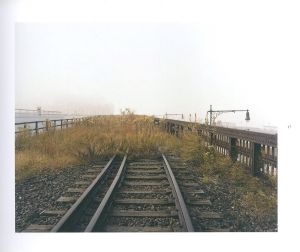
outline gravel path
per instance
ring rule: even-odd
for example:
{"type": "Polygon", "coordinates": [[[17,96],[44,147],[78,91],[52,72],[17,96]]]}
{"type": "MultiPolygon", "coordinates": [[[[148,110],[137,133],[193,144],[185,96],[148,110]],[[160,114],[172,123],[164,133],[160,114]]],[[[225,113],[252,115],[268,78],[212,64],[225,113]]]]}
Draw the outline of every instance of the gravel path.
{"type": "Polygon", "coordinates": [[[15,229],[17,233],[25,229],[31,223],[33,219],[37,218],[42,211],[49,209],[54,205],[56,201],[67,189],[69,187],[73,186],[74,182],[78,180],[79,176],[85,172],[88,166],[73,166],[65,169],[50,171],[52,170],[46,170],[42,172],[15,185],[15,204],[16,224],[15,229]]]}

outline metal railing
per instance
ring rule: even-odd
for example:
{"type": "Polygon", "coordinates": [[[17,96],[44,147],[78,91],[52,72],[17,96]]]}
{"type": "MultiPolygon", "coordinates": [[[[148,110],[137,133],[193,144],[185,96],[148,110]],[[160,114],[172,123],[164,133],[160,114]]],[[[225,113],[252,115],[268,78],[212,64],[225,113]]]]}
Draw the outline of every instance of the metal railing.
{"type": "Polygon", "coordinates": [[[25,131],[34,133],[37,135],[42,132],[48,131],[50,129],[60,128],[61,129],[70,127],[74,124],[78,122],[80,122],[85,118],[70,118],[68,119],[64,119],[44,120],[35,121],[21,122],[15,123],[15,134],[18,134],[25,131]]]}

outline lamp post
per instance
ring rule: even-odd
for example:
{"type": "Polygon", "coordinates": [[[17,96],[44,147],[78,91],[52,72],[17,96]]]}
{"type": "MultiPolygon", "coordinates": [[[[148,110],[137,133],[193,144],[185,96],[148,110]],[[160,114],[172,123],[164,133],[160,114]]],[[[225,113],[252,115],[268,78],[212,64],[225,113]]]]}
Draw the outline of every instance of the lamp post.
{"type": "Polygon", "coordinates": [[[249,111],[248,109],[244,110],[212,110],[212,105],[210,105],[210,110],[207,111],[207,114],[210,113],[210,119],[209,124],[211,127],[212,123],[213,122],[214,122],[217,117],[222,114],[225,113],[234,112],[232,113],[239,112],[245,112],[246,110],[246,116],[245,120],[248,121],[250,121],[250,116],[249,111]]]}
{"type": "MultiPolygon", "coordinates": [[[[215,122],[215,119],[220,115],[224,113],[228,113],[233,112],[233,113],[238,112],[245,112],[246,110],[246,116],[245,120],[248,121],[250,120],[250,116],[249,111],[248,109],[244,110],[212,110],[212,105],[210,105],[210,110],[207,111],[207,116],[208,114],[209,112],[210,114],[210,119],[209,126],[212,126],[212,122],[215,122]]],[[[212,146],[213,140],[213,132],[210,132],[210,143],[212,146]]],[[[206,115],[206,119],[207,117],[206,115]]]]}

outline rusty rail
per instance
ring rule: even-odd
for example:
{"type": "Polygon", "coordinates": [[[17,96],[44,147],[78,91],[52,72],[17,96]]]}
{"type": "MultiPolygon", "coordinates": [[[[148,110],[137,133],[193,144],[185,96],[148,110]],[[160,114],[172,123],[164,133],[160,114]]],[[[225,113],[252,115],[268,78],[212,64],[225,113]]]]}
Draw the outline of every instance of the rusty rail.
{"type": "Polygon", "coordinates": [[[54,227],[52,228],[51,232],[69,232],[73,230],[73,226],[75,223],[76,219],[84,210],[95,193],[96,190],[102,180],[104,176],[108,172],[111,167],[112,162],[116,159],[116,153],[108,162],[101,172],[99,174],[77,200],[54,227]]]}
{"type": "Polygon", "coordinates": [[[108,190],[100,204],[89,223],[85,230],[85,232],[92,232],[98,223],[100,221],[105,209],[108,207],[108,203],[110,200],[120,181],[125,170],[125,165],[127,158],[127,154],[125,154],[120,167],[117,174],[108,190]]]}
{"type": "MultiPolygon", "coordinates": [[[[173,195],[175,199],[175,203],[178,211],[179,218],[184,230],[190,232],[195,232],[185,203],[174,175],[168,162],[164,154],[162,155],[164,162],[165,169],[172,191],[173,195]]],[[[112,196],[122,179],[125,173],[125,165],[127,158],[127,153],[124,157],[121,165],[118,172],[111,185],[95,213],[87,227],[86,226],[85,232],[92,232],[96,230],[99,225],[104,221],[103,219],[105,216],[105,210],[108,209],[112,196]]]]}
{"type": "Polygon", "coordinates": [[[167,174],[168,179],[172,189],[173,195],[175,199],[175,203],[178,210],[180,220],[186,232],[194,232],[194,228],[192,224],[191,219],[184,200],[176,180],[168,161],[165,156],[166,155],[162,154],[165,166],[165,170],[167,174]]]}

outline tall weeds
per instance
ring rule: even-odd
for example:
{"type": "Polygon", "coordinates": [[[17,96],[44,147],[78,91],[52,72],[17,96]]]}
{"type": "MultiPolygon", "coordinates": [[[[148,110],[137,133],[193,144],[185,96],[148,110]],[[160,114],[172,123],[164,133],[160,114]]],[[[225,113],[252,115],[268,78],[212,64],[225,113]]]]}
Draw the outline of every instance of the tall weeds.
{"type": "Polygon", "coordinates": [[[188,161],[198,168],[198,172],[203,177],[202,182],[212,185],[215,185],[227,183],[231,189],[235,191],[236,197],[234,204],[244,210],[249,214],[256,218],[269,218],[277,219],[277,185],[276,181],[273,177],[265,176],[258,178],[251,175],[242,165],[237,162],[233,163],[229,157],[217,153],[213,147],[204,147],[203,140],[194,133],[190,132],[184,132],[181,136],[181,141],[178,152],[184,160],[188,161]]]}
{"type": "Polygon", "coordinates": [[[90,118],[78,123],[71,128],[60,130],[51,129],[47,132],[36,136],[32,136],[26,131],[19,134],[16,138],[15,147],[16,145],[16,179],[19,181],[39,171],[46,169],[56,169],[75,164],[82,164],[92,162],[98,159],[105,159],[110,157],[117,151],[122,154],[128,149],[131,156],[138,154],[142,156],[147,155],[156,151],[158,146],[164,146],[171,145],[179,140],[162,131],[154,125],[152,117],[138,116],[127,111],[120,116],[102,116],[90,118]]]}
{"type": "Polygon", "coordinates": [[[194,133],[188,131],[181,134],[179,138],[173,136],[163,131],[153,123],[153,118],[135,115],[128,110],[117,116],[102,116],[90,118],[78,123],[71,128],[60,130],[51,129],[47,132],[36,136],[30,136],[26,130],[17,136],[15,144],[16,148],[16,180],[19,181],[40,171],[47,169],[58,169],[75,164],[82,164],[96,161],[98,159],[105,159],[110,157],[117,151],[122,154],[129,148],[129,155],[133,157],[137,154],[140,156],[145,156],[155,153],[159,146],[164,150],[170,150],[178,154],[185,160],[197,167],[203,183],[217,185],[226,182],[235,190],[237,194],[236,203],[240,208],[250,212],[253,216],[262,218],[275,216],[277,212],[277,195],[276,191],[277,187],[275,179],[269,178],[259,179],[250,175],[243,167],[237,163],[233,163],[229,158],[218,154],[213,147],[204,147],[203,140],[194,133]]]}

